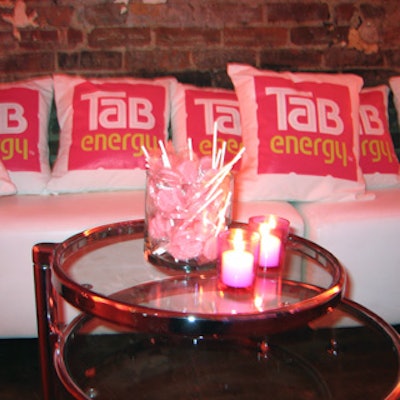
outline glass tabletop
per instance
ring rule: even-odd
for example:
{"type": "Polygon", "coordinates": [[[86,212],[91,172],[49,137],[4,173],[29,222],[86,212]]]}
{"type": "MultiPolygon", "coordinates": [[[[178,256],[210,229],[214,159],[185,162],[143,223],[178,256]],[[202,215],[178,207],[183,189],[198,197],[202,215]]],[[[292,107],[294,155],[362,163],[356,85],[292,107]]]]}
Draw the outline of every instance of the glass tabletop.
{"type": "Polygon", "coordinates": [[[394,400],[400,397],[400,352],[399,339],[395,331],[367,310],[345,298],[333,311],[301,327],[261,337],[189,336],[135,332],[86,315],[79,316],[68,328],[59,345],[55,358],[57,373],[75,399],[91,399],[106,400],[133,399],[220,400],[225,399],[256,400],[260,399],[279,400],[305,399],[312,400],[351,400],[380,399],[394,400]]]}
{"type": "Polygon", "coordinates": [[[53,284],[66,300],[83,311],[118,324],[144,332],[191,334],[224,334],[229,335],[246,334],[250,332],[263,334],[286,330],[301,325],[331,310],[341,299],[345,280],[343,268],[332,254],[315,244],[297,236],[290,234],[286,250],[286,260],[283,267],[267,272],[260,270],[256,280],[254,292],[246,296],[240,296],[219,290],[215,268],[197,273],[187,274],[147,262],[143,249],[143,221],[128,221],[90,230],[74,236],[56,247],[53,264],[53,284]]]}

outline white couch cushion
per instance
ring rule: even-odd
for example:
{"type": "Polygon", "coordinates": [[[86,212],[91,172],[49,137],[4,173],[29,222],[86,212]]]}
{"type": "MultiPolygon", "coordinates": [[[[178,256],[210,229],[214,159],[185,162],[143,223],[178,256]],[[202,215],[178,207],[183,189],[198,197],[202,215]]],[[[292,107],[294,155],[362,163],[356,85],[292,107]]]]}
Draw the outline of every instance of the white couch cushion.
{"type": "Polygon", "coordinates": [[[77,233],[86,229],[100,225],[132,219],[144,218],[144,191],[122,191],[120,192],[105,192],[78,194],[68,194],[56,196],[9,196],[0,198],[0,313],[2,320],[0,327],[0,337],[33,337],[37,335],[36,328],[36,315],[32,261],[32,246],[40,242],[60,242],[77,233]]]}
{"type": "Polygon", "coordinates": [[[372,310],[390,323],[400,323],[400,294],[399,285],[400,263],[400,247],[399,243],[400,227],[400,189],[387,189],[374,192],[377,198],[369,201],[324,203],[300,203],[296,206],[304,220],[306,237],[331,251],[342,263],[348,273],[346,296],[372,310]]]}
{"type": "MultiPolygon", "coordinates": [[[[32,261],[32,247],[36,244],[42,242],[60,242],[81,231],[101,225],[128,220],[144,218],[144,190],[136,191],[98,192],[75,194],[66,194],[54,196],[9,196],[0,198],[0,313],[2,320],[0,327],[0,337],[37,337],[36,324],[36,315],[32,261]]],[[[251,215],[274,213],[285,217],[292,222],[294,231],[301,235],[303,231],[303,224],[297,211],[290,204],[282,202],[257,202],[234,206],[234,219],[246,222],[251,215]]],[[[68,309],[67,318],[72,315],[68,309]]]]}

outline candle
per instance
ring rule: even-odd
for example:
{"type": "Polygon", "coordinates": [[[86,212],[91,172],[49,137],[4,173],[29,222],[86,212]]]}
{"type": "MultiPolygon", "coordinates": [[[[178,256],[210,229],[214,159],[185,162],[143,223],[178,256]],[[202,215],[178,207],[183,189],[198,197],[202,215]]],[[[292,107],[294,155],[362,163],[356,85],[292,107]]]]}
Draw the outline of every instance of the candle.
{"type": "Polygon", "coordinates": [[[221,279],[224,284],[228,286],[242,288],[251,286],[253,281],[254,257],[250,252],[243,250],[227,250],[222,255],[221,279]]]}
{"type": "Polygon", "coordinates": [[[272,234],[270,228],[268,224],[262,223],[259,229],[260,235],[261,233],[260,252],[259,265],[265,267],[275,267],[279,265],[282,243],[280,239],[272,234]]]}
{"type": "Polygon", "coordinates": [[[272,215],[268,216],[261,216],[251,217],[249,220],[249,225],[250,229],[259,232],[261,236],[260,248],[259,266],[266,268],[279,267],[282,263],[285,245],[288,234],[289,226],[289,221],[285,219],[272,215]]]}
{"type": "Polygon", "coordinates": [[[222,232],[219,237],[219,279],[223,286],[229,288],[252,288],[255,276],[255,266],[258,260],[259,246],[260,235],[256,232],[252,232],[237,228],[222,232]]]}

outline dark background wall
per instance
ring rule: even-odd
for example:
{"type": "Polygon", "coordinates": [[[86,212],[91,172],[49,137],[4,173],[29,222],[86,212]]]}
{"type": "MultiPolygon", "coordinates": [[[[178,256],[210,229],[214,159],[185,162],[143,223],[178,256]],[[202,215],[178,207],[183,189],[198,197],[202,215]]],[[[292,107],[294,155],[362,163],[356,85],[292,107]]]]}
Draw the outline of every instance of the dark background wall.
{"type": "Polygon", "coordinates": [[[0,80],[3,81],[49,73],[76,73],[95,76],[108,75],[154,76],[172,73],[183,81],[221,86],[229,86],[225,71],[226,63],[232,61],[248,63],[258,67],[310,71],[349,71],[361,74],[369,86],[379,83],[386,83],[389,76],[400,74],[400,13],[397,0],[382,1],[366,0],[362,1],[328,0],[322,1],[302,0],[271,1],[265,0],[41,0],[0,0],[0,80]]]}

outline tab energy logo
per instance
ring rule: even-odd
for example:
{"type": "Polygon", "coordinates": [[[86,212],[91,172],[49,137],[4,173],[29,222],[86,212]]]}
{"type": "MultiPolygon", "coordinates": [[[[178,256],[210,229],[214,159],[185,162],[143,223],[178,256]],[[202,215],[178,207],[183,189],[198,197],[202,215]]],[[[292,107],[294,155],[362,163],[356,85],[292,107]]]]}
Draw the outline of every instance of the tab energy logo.
{"type": "Polygon", "coordinates": [[[355,162],[353,154],[353,124],[348,110],[351,108],[350,95],[347,87],[328,83],[321,83],[307,82],[297,83],[296,88],[292,87],[283,78],[276,78],[273,85],[269,77],[267,86],[261,76],[254,80],[260,106],[257,112],[259,130],[258,135],[260,140],[259,151],[259,158],[264,159],[259,165],[260,172],[289,173],[295,171],[300,174],[329,175],[346,179],[356,179],[355,168],[347,168],[355,162]],[[279,161],[281,170],[269,170],[276,167],[274,161],[275,157],[285,158],[286,162],[279,161]]]}
{"type": "Polygon", "coordinates": [[[24,88],[14,88],[0,91],[0,157],[7,169],[14,171],[27,170],[36,171],[40,171],[40,166],[37,147],[39,131],[39,101],[38,92],[24,88]]]}
{"type": "Polygon", "coordinates": [[[159,139],[163,140],[165,135],[165,118],[164,114],[165,102],[165,89],[160,86],[140,84],[129,85],[116,83],[99,84],[85,83],[75,87],[73,102],[73,114],[72,143],[70,153],[69,165],[70,169],[87,169],[103,167],[111,169],[140,167],[143,163],[143,146],[149,151],[157,149],[159,139]]]}

